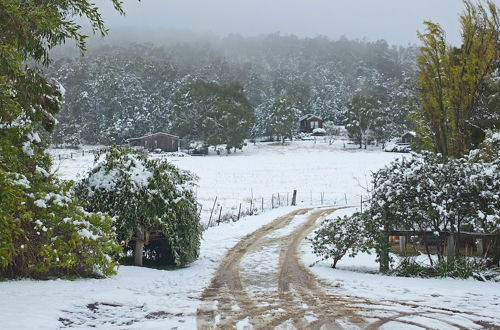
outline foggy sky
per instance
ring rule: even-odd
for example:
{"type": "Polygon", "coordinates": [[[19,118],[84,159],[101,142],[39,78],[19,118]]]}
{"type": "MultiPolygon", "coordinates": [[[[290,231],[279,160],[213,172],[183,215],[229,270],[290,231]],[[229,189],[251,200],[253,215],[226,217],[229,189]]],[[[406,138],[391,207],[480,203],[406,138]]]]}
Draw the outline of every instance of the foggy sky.
{"type": "Polygon", "coordinates": [[[461,0],[143,0],[139,2],[132,0],[125,0],[126,17],[122,17],[115,13],[107,2],[102,8],[105,20],[112,33],[114,28],[139,27],[170,29],[183,29],[198,33],[212,33],[222,36],[234,33],[250,36],[279,32],[283,34],[294,34],[304,37],[313,37],[321,34],[336,40],[343,35],[352,39],[365,37],[369,40],[386,39],[389,43],[404,45],[417,43],[416,30],[423,31],[423,20],[430,20],[440,23],[447,33],[448,42],[457,45],[459,41],[459,30],[458,15],[463,7],[461,0]]]}

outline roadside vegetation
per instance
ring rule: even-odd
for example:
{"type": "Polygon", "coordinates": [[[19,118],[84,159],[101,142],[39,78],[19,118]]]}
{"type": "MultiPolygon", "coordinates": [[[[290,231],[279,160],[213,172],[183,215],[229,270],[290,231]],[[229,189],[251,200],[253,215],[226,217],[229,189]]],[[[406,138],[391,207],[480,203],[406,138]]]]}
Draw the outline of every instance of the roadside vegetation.
{"type": "MultiPolygon", "coordinates": [[[[327,220],[311,239],[315,253],[325,259],[333,258],[333,268],[344,254],[354,255],[360,251],[375,251],[382,271],[404,276],[447,276],[464,278],[473,277],[480,280],[500,278],[500,154],[499,141],[497,95],[491,94],[491,86],[498,86],[498,43],[500,22],[497,7],[490,1],[479,3],[464,0],[465,10],[460,17],[463,42],[462,48],[453,48],[446,44],[443,31],[438,24],[426,22],[427,32],[419,35],[423,43],[418,58],[419,108],[412,114],[417,123],[417,139],[414,146],[421,152],[394,162],[373,174],[369,204],[365,210],[348,218],[327,220]],[[403,241],[410,237],[417,237],[421,243],[421,253],[428,256],[427,265],[417,262],[415,257],[405,257],[391,272],[390,243],[389,236],[399,236],[403,241]],[[465,241],[472,246],[470,251],[464,250],[465,241]],[[471,251],[475,251],[475,257],[470,257],[471,251]]],[[[374,108],[365,102],[362,108],[374,108]]]]}

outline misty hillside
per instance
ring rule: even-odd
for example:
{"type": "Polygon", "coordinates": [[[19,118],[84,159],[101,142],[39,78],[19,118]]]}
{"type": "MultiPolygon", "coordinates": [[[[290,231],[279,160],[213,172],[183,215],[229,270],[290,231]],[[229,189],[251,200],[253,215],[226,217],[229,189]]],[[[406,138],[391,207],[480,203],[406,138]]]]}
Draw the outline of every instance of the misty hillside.
{"type": "Polygon", "coordinates": [[[252,128],[252,136],[265,136],[268,131],[266,125],[273,102],[280,96],[288,96],[301,114],[312,113],[338,125],[349,124],[348,106],[355,94],[376,95],[380,108],[377,126],[384,128],[382,140],[399,135],[409,127],[407,115],[415,106],[415,57],[418,50],[414,47],[392,47],[383,40],[372,42],[342,38],[333,42],[325,37],[305,38],[272,34],[266,36],[254,37],[229,36],[223,39],[192,37],[185,43],[175,41],[161,45],[150,43],[95,43],[83,58],[65,48],[55,52],[56,59],[49,69],[49,74],[58,80],[65,88],[65,111],[60,112],[58,126],[53,142],[75,144],[81,143],[94,144],[121,143],[124,139],[154,131],[167,131],[180,134],[177,123],[171,117],[176,95],[194,81],[201,81],[224,85],[241,86],[255,116],[252,128]]]}

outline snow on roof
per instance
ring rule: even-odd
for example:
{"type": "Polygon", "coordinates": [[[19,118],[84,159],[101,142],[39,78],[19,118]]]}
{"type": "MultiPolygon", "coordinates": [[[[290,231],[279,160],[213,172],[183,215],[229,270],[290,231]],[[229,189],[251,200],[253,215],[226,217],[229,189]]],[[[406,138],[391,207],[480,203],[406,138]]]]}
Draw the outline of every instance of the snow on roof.
{"type": "Polygon", "coordinates": [[[408,135],[409,134],[413,136],[414,137],[416,137],[416,132],[414,131],[407,131],[409,132],[405,132],[402,136],[408,135]]]}
{"type": "Polygon", "coordinates": [[[126,139],[125,141],[129,141],[138,140],[145,138],[151,137],[157,135],[165,135],[176,138],[180,138],[178,136],[167,133],[162,132],[159,132],[155,133],[147,135],[141,137],[133,138],[126,139]]]}
{"type": "Polygon", "coordinates": [[[322,120],[322,118],[318,116],[311,114],[307,114],[303,116],[300,118],[300,122],[301,121],[312,118],[316,118],[322,120]]]}

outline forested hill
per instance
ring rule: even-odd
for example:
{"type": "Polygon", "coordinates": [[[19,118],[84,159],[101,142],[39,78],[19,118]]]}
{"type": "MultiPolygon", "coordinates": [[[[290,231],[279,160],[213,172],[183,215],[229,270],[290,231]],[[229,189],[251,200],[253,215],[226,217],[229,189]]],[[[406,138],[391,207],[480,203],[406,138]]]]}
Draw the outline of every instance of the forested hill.
{"type": "Polygon", "coordinates": [[[120,143],[124,139],[156,131],[176,132],[177,128],[171,118],[177,93],[187,85],[198,80],[224,85],[241,86],[255,114],[255,123],[252,129],[253,135],[265,135],[271,107],[276,98],[284,95],[290,98],[300,112],[317,114],[338,124],[344,124],[355,119],[348,115],[349,104],[356,94],[371,95],[377,98],[377,125],[380,129],[380,139],[398,135],[408,127],[407,114],[415,105],[415,57],[418,50],[414,47],[391,47],[384,40],[373,42],[342,39],[333,41],[323,37],[301,39],[297,37],[274,34],[260,37],[229,36],[216,41],[180,43],[161,46],[150,43],[142,44],[128,44],[94,47],[82,58],[61,57],[50,66],[49,74],[61,82],[66,90],[64,111],[58,117],[59,123],[53,142],[76,144],[80,143],[101,144],[120,143]]]}

